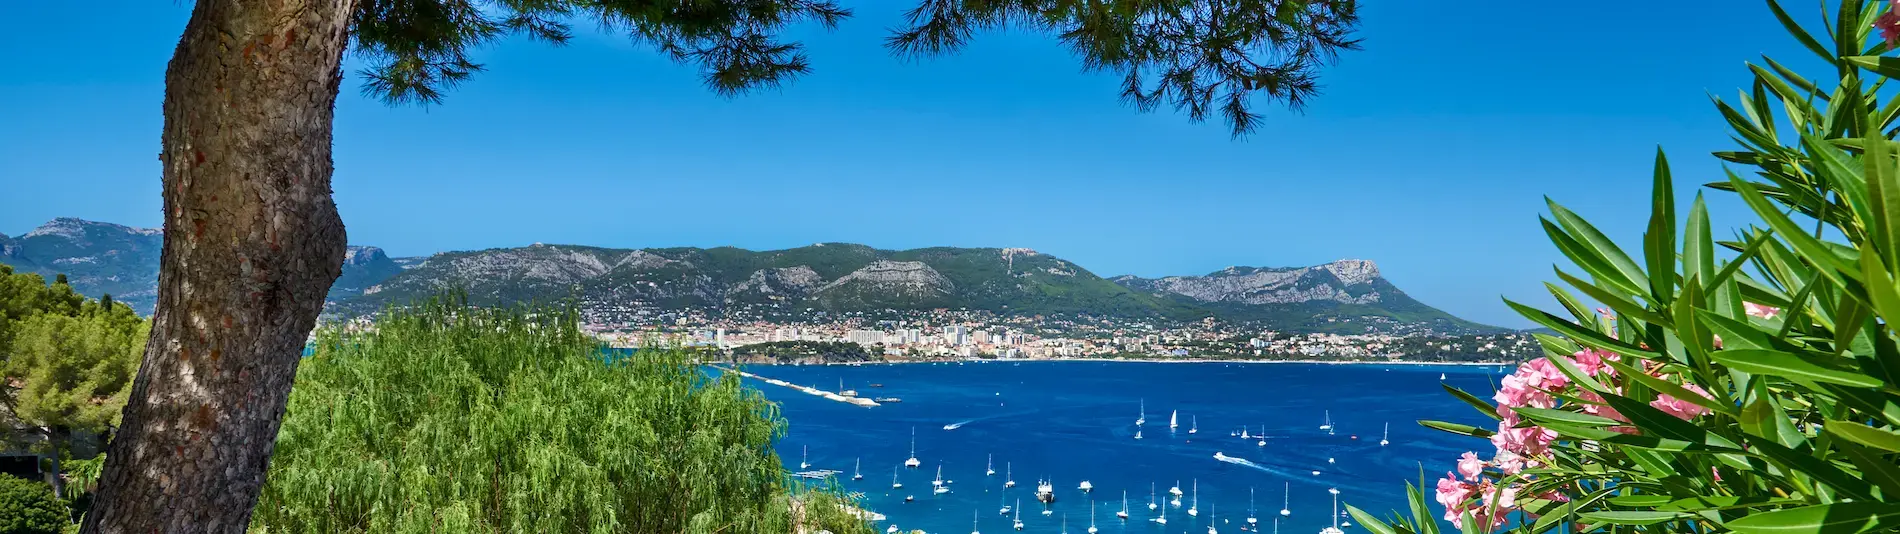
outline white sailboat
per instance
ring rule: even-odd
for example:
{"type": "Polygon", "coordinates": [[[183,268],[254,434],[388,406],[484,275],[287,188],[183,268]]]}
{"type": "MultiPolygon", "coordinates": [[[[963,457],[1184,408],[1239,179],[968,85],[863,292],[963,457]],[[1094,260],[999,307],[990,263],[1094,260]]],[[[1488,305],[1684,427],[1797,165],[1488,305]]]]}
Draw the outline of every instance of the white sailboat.
{"type": "Polygon", "coordinates": [[[1329,491],[1333,496],[1334,504],[1331,525],[1320,530],[1320,534],[1343,534],[1343,530],[1339,528],[1338,498],[1339,492],[1337,488],[1330,488],[1329,491]]]}
{"type": "Polygon", "coordinates": [[[808,446],[804,446],[802,450],[801,457],[800,469],[806,469],[810,467],[808,460],[808,446]]]}
{"type": "Polygon", "coordinates": [[[1122,509],[1116,513],[1117,519],[1126,520],[1129,516],[1127,507],[1126,492],[1124,489],[1122,497],[1122,509]]]}
{"type": "Polygon", "coordinates": [[[916,445],[915,430],[913,426],[912,430],[911,451],[910,456],[904,463],[905,467],[912,468],[917,468],[921,466],[921,462],[916,456],[916,445]]]}
{"type": "Polygon", "coordinates": [[[1283,490],[1283,508],[1280,512],[1280,516],[1290,516],[1290,482],[1288,482],[1283,490]]]}
{"type": "Polygon", "coordinates": [[[899,530],[896,525],[891,525],[887,527],[885,532],[888,534],[896,534],[899,530]]]}
{"type": "Polygon", "coordinates": [[[894,465],[893,472],[893,478],[892,489],[901,489],[903,486],[899,479],[899,468],[894,465]]]}
{"type": "Polygon", "coordinates": [[[1007,494],[1006,494],[1001,497],[1002,503],[999,510],[999,515],[1008,516],[1010,515],[1013,509],[1008,502],[1007,494]]]}
{"type": "Polygon", "coordinates": [[[1197,416],[1193,416],[1191,419],[1191,426],[1188,432],[1190,434],[1198,434],[1198,425],[1197,416]]]}
{"type": "Polygon", "coordinates": [[[1215,514],[1214,505],[1210,503],[1210,521],[1207,528],[1207,534],[1218,534],[1218,532],[1215,525],[1216,523],[1214,519],[1215,514]]]}
{"type": "Polygon", "coordinates": [[[1250,527],[1257,529],[1257,522],[1255,502],[1255,489],[1250,487],[1250,497],[1249,514],[1246,521],[1250,527]]]}
{"type": "Polygon", "coordinates": [[[971,534],[981,534],[977,527],[977,516],[976,511],[973,510],[973,529],[971,534]]]}
{"type": "Polygon", "coordinates": [[[1330,410],[1325,411],[1323,424],[1318,427],[1319,430],[1324,430],[1330,433],[1333,429],[1333,425],[1330,419],[1330,410]]]}
{"type": "Polygon", "coordinates": [[[1138,418],[1135,422],[1135,425],[1139,427],[1145,424],[1145,399],[1142,398],[1139,410],[1138,418]]]}
{"type": "Polygon", "coordinates": [[[1174,486],[1172,486],[1168,493],[1173,496],[1179,497],[1185,494],[1182,491],[1178,486],[1178,479],[1174,486]]]}
{"type": "Polygon", "coordinates": [[[1097,534],[1098,530],[1095,523],[1095,503],[1091,500],[1091,519],[1090,526],[1087,530],[1088,534],[1097,534]]]}
{"type": "Polygon", "coordinates": [[[1090,481],[1084,480],[1079,484],[1078,489],[1085,493],[1088,493],[1092,491],[1093,486],[1090,481]]]}
{"type": "Polygon", "coordinates": [[[1239,433],[1239,437],[1244,440],[1247,439],[1252,439],[1247,428],[1243,426],[1242,430],[1239,433]]]}
{"type": "Polygon", "coordinates": [[[1151,489],[1150,500],[1148,504],[1148,509],[1152,511],[1159,507],[1158,506],[1155,500],[1155,485],[1151,481],[1151,489]]]}
{"type": "Polygon", "coordinates": [[[1198,517],[1198,478],[1193,483],[1193,493],[1191,499],[1190,506],[1186,512],[1191,516],[1198,517]]]}
{"type": "Polygon", "coordinates": [[[1178,409],[1171,413],[1169,422],[1169,426],[1170,430],[1178,429],[1178,409]]]}
{"type": "Polygon", "coordinates": [[[1446,374],[1442,373],[1441,372],[1440,380],[1444,382],[1447,378],[1446,374]]]}
{"type": "Polygon", "coordinates": [[[1010,488],[1015,486],[1016,484],[1013,479],[1013,474],[1011,471],[1011,464],[1006,461],[1006,480],[1004,484],[1004,488],[1010,488]]]}
{"type": "Polygon", "coordinates": [[[1387,422],[1384,427],[1385,429],[1379,444],[1382,446],[1387,446],[1389,443],[1389,422],[1387,422]]]}
{"type": "MultiPolygon", "coordinates": [[[[1018,508],[1013,521],[1013,525],[1014,529],[1019,531],[1023,530],[1024,526],[1023,522],[1020,519],[1020,512],[1018,508]]],[[[1018,506],[1020,505],[1020,501],[1018,499],[1018,506]]]]}
{"type": "Polygon", "coordinates": [[[950,490],[945,485],[941,472],[943,466],[940,464],[936,477],[932,482],[932,484],[935,488],[932,493],[939,494],[946,493],[950,490]]]}
{"type": "Polygon", "coordinates": [[[986,463],[986,476],[994,476],[993,463],[993,454],[989,456],[989,459],[986,463]]]}
{"type": "Polygon", "coordinates": [[[856,460],[854,464],[854,473],[852,479],[855,480],[862,480],[863,476],[861,472],[861,457],[856,460]]]}
{"type": "Polygon", "coordinates": [[[1139,440],[1143,439],[1141,431],[1138,429],[1134,437],[1135,440],[1139,440]]]}

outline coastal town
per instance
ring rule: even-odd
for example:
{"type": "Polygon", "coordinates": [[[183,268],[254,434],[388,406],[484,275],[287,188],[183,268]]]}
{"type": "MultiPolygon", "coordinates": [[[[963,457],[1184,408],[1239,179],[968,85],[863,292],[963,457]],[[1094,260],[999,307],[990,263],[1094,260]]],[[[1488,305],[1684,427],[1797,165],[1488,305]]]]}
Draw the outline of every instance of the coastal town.
{"type": "MultiPolygon", "coordinates": [[[[740,354],[781,354],[776,359],[802,359],[809,363],[839,360],[837,352],[850,352],[844,361],[925,361],[967,359],[1026,359],[1291,360],[1365,362],[1510,363],[1537,356],[1540,349],[1531,334],[1519,332],[1447,334],[1423,328],[1365,328],[1365,333],[1276,331],[1255,324],[1231,323],[1214,319],[1173,323],[1084,316],[1007,316],[984,312],[953,310],[828,315],[821,312],[797,321],[732,318],[687,311],[652,316],[641,322],[610,321],[599,315],[583,314],[583,328],[614,347],[689,346],[740,354]],[[796,350],[763,350],[790,347],[796,350]]],[[[1364,317],[1359,321],[1376,322],[1384,317],[1364,317]]]]}

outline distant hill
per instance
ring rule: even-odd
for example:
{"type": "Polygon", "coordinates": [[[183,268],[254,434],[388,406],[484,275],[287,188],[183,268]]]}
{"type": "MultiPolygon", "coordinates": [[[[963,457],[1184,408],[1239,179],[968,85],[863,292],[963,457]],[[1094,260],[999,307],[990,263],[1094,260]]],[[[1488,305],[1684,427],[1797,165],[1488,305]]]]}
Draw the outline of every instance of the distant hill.
{"type": "MultiPolygon", "coordinates": [[[[0,236],[0,262],[12,266],[18,271],[39,273],[49,279],[64,273],[75,290],[95,298],[107,293],[144,314],[151,314],[155,303],[159,263],[162,250],[162,231],[73,218],[58,218],[17,237],[0,236]]],[[[375,247],[351,247],[342,276],[332,290],[330,300],[335,300],[360,294],[362,289],[391,276],[401,269],[400,265],[375,247]]]]}
{"type": "MultiPolygon", "coordinates": [[[[546,245],[441,253],[425,258],[392,258],[376,247],[352,246],[329,297],[332,312],[365,313],[449,289],[463,290],[478,304],[578,299],[586,306],[602,309],[712,310],[771,309],[785,311],[867,312],[885,310],[971,309],[1018,315],[1069,314],[1174,320],[1219,319],[1260,323],[1282,330],[1354,332],[1426,328],[1443,333],[1493,332],[1503,330],[1464,321],[1413,299],[1383,278],[1371,260],[1344,260],[1311,267],[1285,268],[1234,267],[1200,276],[1103,278],[1065,259],[1023,248],[933,248],[884,250],[856,244],[827,243],[782,250],[754,251],[730,247],[622,249],[566,245],[546,245]]],[[[18,237],[0,236],[0,262],[50,277],[65,272],[77,290],[92,296],[108,293],[147,314],[152,310],[162,238],[160,231],[62,217],[18,237]]]]}

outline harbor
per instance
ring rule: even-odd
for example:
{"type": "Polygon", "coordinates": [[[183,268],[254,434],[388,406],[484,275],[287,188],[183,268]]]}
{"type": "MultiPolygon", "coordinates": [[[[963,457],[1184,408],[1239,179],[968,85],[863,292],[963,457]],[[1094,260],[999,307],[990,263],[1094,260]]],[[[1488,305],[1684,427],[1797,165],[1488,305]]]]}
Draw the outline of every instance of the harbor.
{"type": "Polygon", "coordinates": [[[855,391],[842,389],[842,384],[839,392],[826,391],[818,388],[800,385],[731,368],[716,365],[712,367],[723,372],[735,373],[743,377],[755,379],[771,385],[785,387],[811,395],[831,400],[868,408],[880,406],[880,402],[872,399],[857,396],[855,391]]]}

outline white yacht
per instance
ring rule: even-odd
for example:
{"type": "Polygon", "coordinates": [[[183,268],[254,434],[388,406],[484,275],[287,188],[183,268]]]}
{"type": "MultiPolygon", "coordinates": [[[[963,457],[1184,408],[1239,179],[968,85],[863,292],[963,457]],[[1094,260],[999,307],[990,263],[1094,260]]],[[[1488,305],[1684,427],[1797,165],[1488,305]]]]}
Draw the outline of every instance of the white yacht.
{"type": "Polygon", "coordinates": [[[1219,534],[1214,524],[1216,523],[1214,519],[1215,514],[1214,505],[1210,503],[1210,520],[1207,529],[1207,534],[1219,534]]]}
{"type": "Polygon", "coordinates": [[[1333,425],[1330,419],[1330,411],[1328,410],[1324,412],[1324,417],[1323,424],[1318,427],[1319,430],[1328,431],[1330,434],[1333,429],[1333,425]]]}
{"type": "Polygon", "coordinates": [[[994,476],[993,461],[993,454],[989,456],[989,459],[986,463],[986,476],[994,476]]]}
{"type": "Polygon", "coordinates": [[[856,460],[854,464],[854,473],[852,479],[855,480],[862,480],[863,476],[861,472],[861,457],[856,460]]]}
{"type": "Polygon", "coordinates": [[[1337,488],[1330,488],[1329,491],[1333,496],[1334,504],[1332,518],[1332,524],[1329,526],[1320,530],[1320,534],[1344,534],[1339,525],[1338,498],[1339,492],[1337,488]]]}
{"type": "Polygon", "coordinates": [[[915,436],[915,430],[913,426],[912,431],[911,455],[904,463],[905,467],[913,468],[917,468],[921,466],[920,460],[916,457],[915,436]]]}
{"type": "Polygon", "coordinates": [[[1198,517],[1198,480],[1196,479],[1193,483],[1193,490],[1190,503],[1190,506],[1187,511],[1188,515],[1194,517],[1198,517]]]}
{"type": "Polygon", "coordinates": [[[1152,511],[1158,508],[1155,498],[1156,494],[1154,488],[1155,488],[1154,483],[1151,482],[1151,488],[1150,501],[1148,504],[1148,509],[1152,511]]]}
{"type": "MultiPolygon", "coordinates": [[[[1019,509],[1015,515],[1013,522],[1013,529],[1020,531],[1024,529],[1024,525],[1020,518],[1020,514],[1019,509]]],[[[1018,500],[1018,506],[1020,503],[1018,500]]]]}
{"type": "Polygon", "coordinates": [[[899,470],[896,466],[893,469],[893,478],[892,489],[901,489],[903,486],[899,479],[899,470]]]}
{"type": "Polygon", "coordinates": [[[1079,484],[1078,489],[1085,493],[1092,492],[1093,486],[1088,480],[1084,480],[1079,484]]]}
{"type": "Polygon", "coordinates": [[[1387,446],[1389,443],[1389,422],[1386,422],[1384,428],[1384,432],[1381,439],[1379,443],[1382,446],[1387,446]]]}
{"type": "Polygon", "coordinates": [[[999,515],[1006,516],[1010,515],[1013,509],[1008,502],[1006,494],[1002,498],[1002,503],[999,511],[999,515]]]}
{"type": "Polygon", "coordinates": [[[1141,402],[1138,415],[1138,419],[1135,421],[1135,425],[1139,427],[1145,424],[1145,399],[1143,399],[1139,402],[1141,402]]]}
{"type": "Polygon", "coordinates": [[[808,446],[802,447],[800,469],[808,469],[811,465],[808,461],[808,446]]]}
{"type": "Polygon", "coordinates": [[[1171,488],[1168,493],[1173,496],[1178,497],[1184,495],[1183,491],[1178,487],[1178,480],[1171,488]]]}
{"type": "Polygon", "coordinates": [[[1178,428],[1178,409],[1177,411],[1172,412],[1170,417],[1169,424],[1169,429],[1172,430],[1178,428]]]}
{"type": "Polygon", "coordinates": [[[1190,434],[1198,434],[1198,425],[1197,416],[1191,416],[1191,426],[1188,432],[1190,434]]]}
{"type": "Polygon", "coordinates": [[[976,513],[973,509],[973,530],[971,534],[980,534],[980,532],[977,528],[977,520],[976,513]]]}
{"type": "Polygon", "coordinates": [[[1444,382],[1447,378],[1446,374],[1442,373],[1441,372],[1440,380],[1444,382]]]}
{"type": "Polygon", "coordinates": [[[1016,484],[1013,479],[1013,475],[1011,472],[1011,464],[1006,461],[1006,480],[1004,484],[1004,488],[1010,488],[1015,486],[1016,484]]]}
{"type": "Polygon", "coordinates": [[[1055,499],[1052,483],[1046,480],[1039,480],[1036,492],[1036,498],[1041,502],[1046,503],[1052,503],[1055,499]]]}
{"type": "Polygon", "coordinates": [[[1239,437],[1244,440],[1247,439],[1251,439],[1249,432],[1246,427],[1243,426],[1242,430],[1239,433],[1239,437]]]}
{"type": "Polygon", "coordinates": [[[888,534],[896,534],[899,530],[896,525],[891,525],[887,527],[885,532],[888,534]]]}
{"type": "Polygon", "coordinates": [[[1138,429],[1134,436],[1134,440],[1139,440],[1143,439],[1142,432],[1138,429]]]}
{"type": "MultiPolygon", "coordinates": [[[[1281,517],[1290,516],[1290,482],[1288,482],[1283,490],[1283,508],[1280,512],[1281,517]]],[[[1276,530],[1277,528],[1277,522],[1276,524],[1276,530]]]]}
{"type": "Polygon", "coordinates": [[[1129,515],[1127,507],[1126,493],[1125,489],[1122,496],[1122,508],[1116,515],[1118,519],[1124,520],[1128,519],[1129,515]]]}

